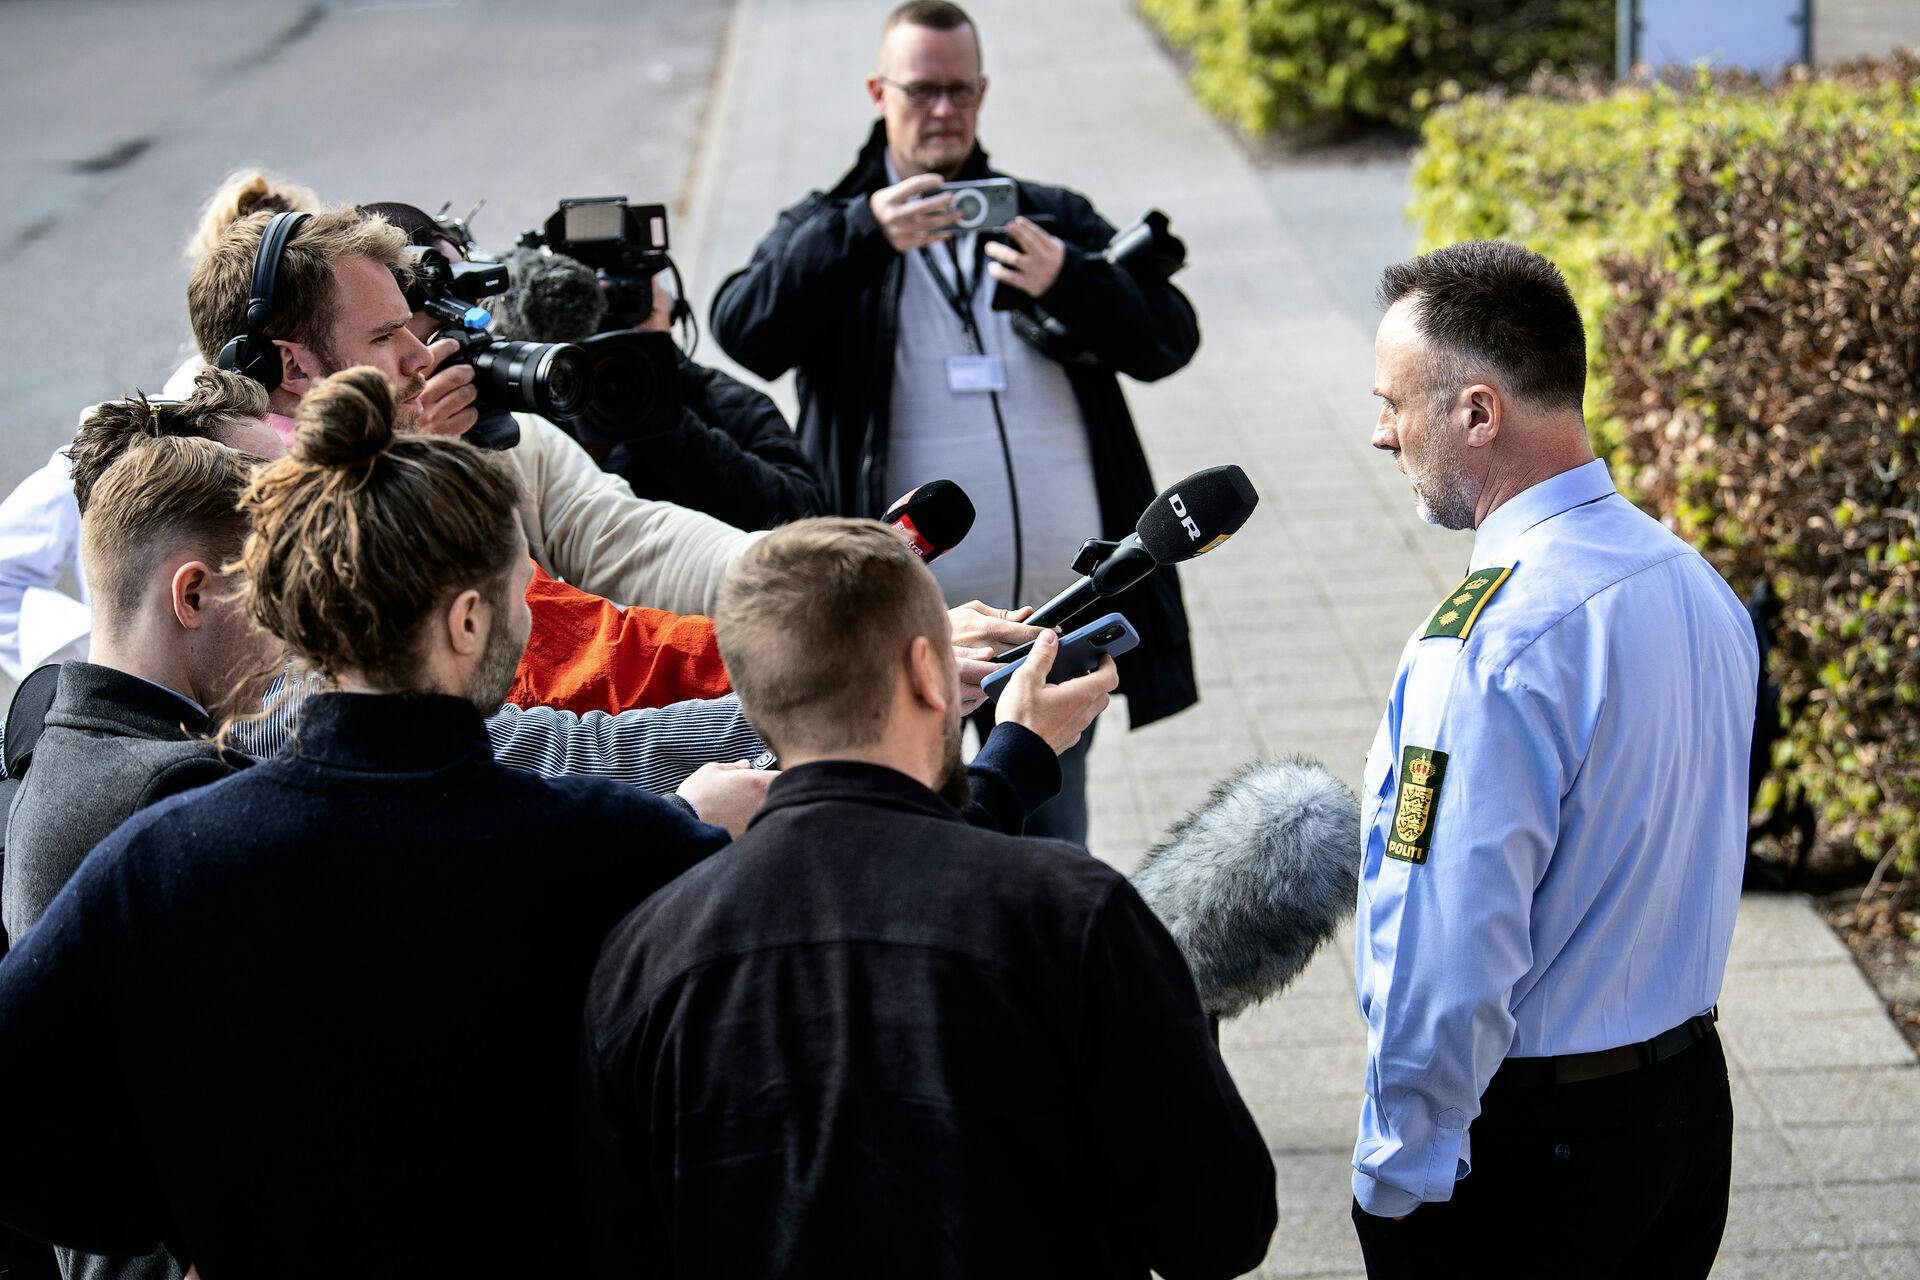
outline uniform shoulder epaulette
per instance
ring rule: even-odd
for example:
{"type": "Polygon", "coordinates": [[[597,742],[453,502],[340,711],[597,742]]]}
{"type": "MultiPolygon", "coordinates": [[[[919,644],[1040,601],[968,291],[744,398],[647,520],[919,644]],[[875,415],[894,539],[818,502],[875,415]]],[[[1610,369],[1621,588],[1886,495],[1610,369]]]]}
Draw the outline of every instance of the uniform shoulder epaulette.
{"type": "Polygon", "coordinates": [[[1462,581],[1435,609],[1421,639],[1443,636],[1466,639],[1490,599],[1511,574],[1509,567],[1490,567],[1471,571],[1462,581]]]}

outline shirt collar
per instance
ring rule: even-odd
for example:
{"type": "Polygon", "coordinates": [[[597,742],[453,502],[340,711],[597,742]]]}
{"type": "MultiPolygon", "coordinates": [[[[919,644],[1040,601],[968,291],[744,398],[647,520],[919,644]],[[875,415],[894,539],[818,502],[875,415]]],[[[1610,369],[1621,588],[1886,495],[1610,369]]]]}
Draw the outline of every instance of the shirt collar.
{"type": "Polygon", "coordinates": [[[1477,528],[1469,567],[1508,566],[1520,536],[1536,525],[1573,508],[1612,495],[1616,490],[1604,460],[1597,459],[1560,473],[1527,488],[1495,509],[1477,528]]]}
{"type": "Polygon", "coordinates": [[[964,821],[956,810],[930,789],[898,770],[866,762],[846,760],[822,760],[786,769],[772,782],[754,824],[780,808],[811,803],[839,801],[910,810],[954,821],[964,821]]]}
{"type": "Polygon", "coordinates": [[[198,704],[167,687],[128,672],[88,662],[72,661],[62,664],[57,678],[57,700],[49,714],[71,715],[111,721],[125,729],[145,737],[164,740],[201,735],[211,731],[212,723],[198,704]]]}
{"type": "Polygon", "coordinates": [[[173,696],[188,704],[203,717],[208,717],[208,711],[198,701],[181,692],[163,684],[136,675],[132,677],[173,696]]]}

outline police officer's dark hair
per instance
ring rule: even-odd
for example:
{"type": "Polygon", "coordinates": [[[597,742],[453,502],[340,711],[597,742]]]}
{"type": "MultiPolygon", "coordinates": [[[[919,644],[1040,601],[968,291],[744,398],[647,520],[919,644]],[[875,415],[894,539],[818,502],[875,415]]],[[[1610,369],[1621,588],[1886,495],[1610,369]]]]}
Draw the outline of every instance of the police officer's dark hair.
{"type": "Polygon", "coordinates": [[[1386,268],[1377,294],[1384,309],[1408,298],[1414,299],[1413,324],[1460,373],[1476,369],[1505,383],[1511,393],[1546,408],[1580,408],[1586,377],[1585,331],[1578,309],[1561,273],[1548,259],[1517,244],[1483,240],[1457,243],[1386,268]]]}

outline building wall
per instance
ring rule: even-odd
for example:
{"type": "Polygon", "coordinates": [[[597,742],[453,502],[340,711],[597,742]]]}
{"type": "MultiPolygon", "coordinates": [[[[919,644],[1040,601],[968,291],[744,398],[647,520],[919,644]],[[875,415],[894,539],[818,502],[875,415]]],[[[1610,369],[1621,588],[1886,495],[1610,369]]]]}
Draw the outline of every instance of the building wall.
{"type": "Polygon", "coordinates": [[[1901,46],[1920,46],[1920,0],[1811,0],[1813,15],[1813,51],[1816,62],[1826,63],[1866,56],[1883,55],[1901,46]]]}

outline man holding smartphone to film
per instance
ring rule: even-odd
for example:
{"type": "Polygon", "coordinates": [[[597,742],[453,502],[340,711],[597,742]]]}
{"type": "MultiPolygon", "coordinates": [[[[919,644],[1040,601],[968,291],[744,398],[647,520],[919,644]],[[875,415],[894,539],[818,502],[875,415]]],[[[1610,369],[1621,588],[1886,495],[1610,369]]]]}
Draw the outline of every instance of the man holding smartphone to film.
{"type": "MultiPolygon", "coordinates": [[[[833,512],[877,517],[891,497],[936,477],[952,478],[970,495],[979,515],[967,540],[932,566],[950,605],[976,599],[1010,607],[1047,599],[1076,580],[1070,564],[1085,538],[1125,536],[1157,492],[1115,374],[1154,380],[1183,368],[1198,347],[1198,327],[1190,302],[1172,285],[1111,264],[1101,254],[1115,232],[1084,197],[1061,188],[1005,179],[991,171],[974,135],[988,85],[977,30],[963,9],[944,0],[914,0],[893,10],[885,24],[877,69],[865,85],[881,117],[853,169],[834,187],[784,211],[747,266],[723,283],[714,304],[710,327],[733,358],[766,379],[797,369],[801,443],[820,472],[833,512]],[[1035,300],[1066,328],[1076,355],[1064,363],[1017,336],[1007,303],[1035,300]],[[957,196],[940,188],[955,181],[988,183],[957,196]]],[[[1165,567],[1111,605],[1134,623],[1143,643],[1118,664],[1134,727],[1173,714],[1196,702],[1186,617],[1174,571],[1165,567]]],[[[1029,833],[1086,841],[1085,758],[1092,730],[1062,759],[1063,791],[1031,819],[1029,833]]]]}

